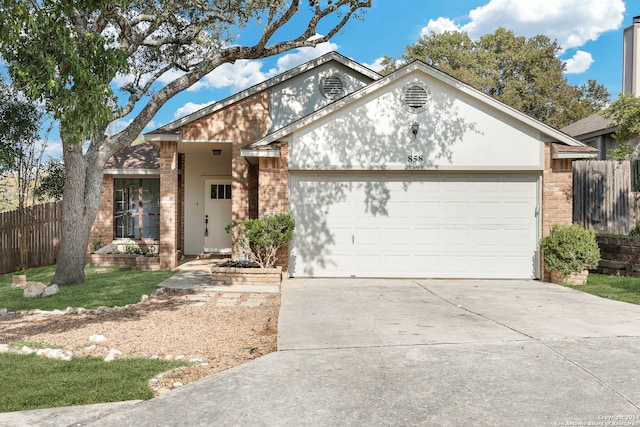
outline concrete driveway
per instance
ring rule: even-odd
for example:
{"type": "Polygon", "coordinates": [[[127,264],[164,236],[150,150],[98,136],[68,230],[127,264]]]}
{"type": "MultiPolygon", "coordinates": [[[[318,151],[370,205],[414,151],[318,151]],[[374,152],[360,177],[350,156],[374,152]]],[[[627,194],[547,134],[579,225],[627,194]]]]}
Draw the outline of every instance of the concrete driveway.
{"type": "Polygon", "coordinates": [[[555,285],[532,281],[378,280],[294,279],[283,284],[279,332],[279,351],[157,398],[114,413],[88,425],[103,426],[213,425],[220,426],[334,426],[357,425],[491,426],[640,425],[640,306],[606,300],[555,285]]]}

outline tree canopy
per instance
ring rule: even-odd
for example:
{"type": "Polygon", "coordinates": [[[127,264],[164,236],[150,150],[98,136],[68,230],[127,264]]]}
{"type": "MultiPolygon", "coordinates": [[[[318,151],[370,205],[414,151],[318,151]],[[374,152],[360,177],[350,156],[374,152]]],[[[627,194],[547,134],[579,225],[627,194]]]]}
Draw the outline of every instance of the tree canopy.
{"type": "Polygon", "coordinates": [[[10,84],[0,79],[0,175],[6,172],[14,171],[18,164],[19,160],[23,155],[24,148],[24,144],[33,144],[38,137],[41,123],[42,112],[31,101],[27,99],[21,94],[10,84]]]}
{"type": "Polygon", "coordinates": [[[615,139],[620,142],[625,142],[640,136],[640,99],[631,94],[620,94],[619,98],[613,102],[604,110],[603,114],[605,117],[613,119],[615,125],[619,128],[614,135],[615,139]]]}
{"type": "Polygon", "coordinates": [[[104,165],[113,154],[130,146],[161,107],[174,96],[190,87],[219,66],[239,60],[264,58],[302,47],[312,47],[328,41],[353,18],[361,17],[363,11],[371,5],[370,0],[141,0],[0,0],[0,15],[4,16],[0,30],[0,53],[7,63],[9,73],[17,86],[31,98],[43,100],[48,112],[59,122],[63,146],[64,165],[63,218],[57,268],[53,280],[57,284],[84,283],[84,263],[90,230],[97,212],[104,165]],[[251,44],[238,44],[239,36],[248,27],[259,29],[259,34],[251,44]],[[113,135],[106,135],[107,124],[120,119],[127,122],[126,127],[113,135]],[[284,28],[294,36],[283,40],[284,28]],[[116,78],[120,84],[117,91],[113,89],[116,78]]]}
{"type": "Polygon", "coordinates": [[[414,44],[406,46],[400,60],[388,57],[383,61],[385,74],[404,64],[418,59],[535,118],[556,128],[565,126],[604,108],[609,100],[609,94],[604,86],[593,80],[582,86],[571,85],[563,75],[565,68],[564,62],[557,58],[562,46],[542,34],[529,38],[515,36],[513,32],[500,28],[493,33],[485,35],[473,41],[466,32],[447,32],[440,34],[431,33],[422,37],[414,44]]]}
{"type": "Polygon", "coordinates": [[[622,93],[617,100],[613,101],[603,112],[603,116],[613,120],[613,126],[617,127],[617,131],[613,135],[617,142],[619,144],[607,153],[609,159],[616,160],[629,160],[638,157],[638,139],[640,136],[640,99],[632,94],[626,94],[622,93]]]}

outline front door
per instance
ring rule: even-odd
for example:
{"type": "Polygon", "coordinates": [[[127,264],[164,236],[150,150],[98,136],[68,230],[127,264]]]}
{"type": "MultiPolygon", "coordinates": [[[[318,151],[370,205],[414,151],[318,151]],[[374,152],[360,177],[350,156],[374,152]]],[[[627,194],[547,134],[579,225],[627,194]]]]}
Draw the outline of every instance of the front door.
{"type": "Polygon", "coordinates": [[[205,212],[204,253],[231,253],[231,236],[226,232],[225,227],[232,221],[231,180],[207,179],[205,182],[205,212]]]}

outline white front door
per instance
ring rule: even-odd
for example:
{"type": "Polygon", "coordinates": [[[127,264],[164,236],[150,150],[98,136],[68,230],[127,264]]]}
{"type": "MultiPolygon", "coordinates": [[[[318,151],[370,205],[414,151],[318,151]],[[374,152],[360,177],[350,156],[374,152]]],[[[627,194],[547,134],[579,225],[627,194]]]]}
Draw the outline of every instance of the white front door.
{"type": "MultiPolygon", "coordinates": [[[[225,227],[231,222],[232,214],[231,185],[231,180],[209,179],[205,179],[205,192],[204,196],[205,204],[205,219],[204,246],[203,251],[213,253],[231,253],[231,236],[226,232],[225,227]]],[[[190,225],[186,224],[187,228],[190,225]]]]}

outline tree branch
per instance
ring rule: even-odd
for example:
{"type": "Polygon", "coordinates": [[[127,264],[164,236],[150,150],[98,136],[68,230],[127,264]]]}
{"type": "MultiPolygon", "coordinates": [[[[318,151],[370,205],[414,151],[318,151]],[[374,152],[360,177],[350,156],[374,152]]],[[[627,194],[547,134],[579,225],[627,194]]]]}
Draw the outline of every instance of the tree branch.
{"type": "MultiPolygon", "coordinates": [[[[204,58],[198,63],[192,65],[190,70],[166,85],[153,95],[149,101],[127,127],[117,134],[105,138],[100,151],[106,155],[105,161],[115,152],[125,148],[141,133],[146,125],[166,102],[174,96],[196,83],[209,73],[224,63],[232,63],[241,59],[257,59],[282,53],[301,47],[313,47],[327,41],[344,27],[349,20],[359,9],[371,6],[371,0],[362,0],[355,3],[351,0],[340,0],[323,9],[316,4],[316,12],[303,32],[294,39],[266,46],[277,30],[281,28],[288,23],[298,10],[299,0],[293,0],[282,16],[265,29],[259,41],[254,46],[231,46],[223,49],[216,53],[204,58]],[[349,7],[338,23],[336,23],[326,35],[315,39],[310,39],[316,32],[317,27],[322,20],[344,6],[349,7]]],[[[170,69],[177,68],[177,64],[171,63],[159,71],[139,90],[131,95],[127,104],[114,118],[122,118],[132,111],[136,103],[150,88],[153,82],[170,69]]]]}

